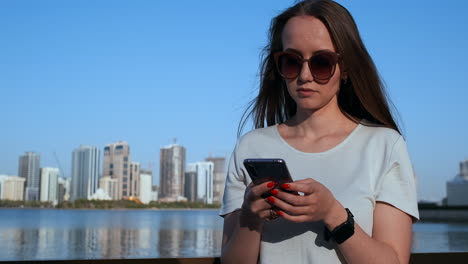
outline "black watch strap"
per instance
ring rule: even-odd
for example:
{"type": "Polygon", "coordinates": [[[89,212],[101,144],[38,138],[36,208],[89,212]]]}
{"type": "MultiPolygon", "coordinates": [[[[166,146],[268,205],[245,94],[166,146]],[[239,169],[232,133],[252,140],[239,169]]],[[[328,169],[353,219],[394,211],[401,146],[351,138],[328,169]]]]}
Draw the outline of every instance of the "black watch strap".
{"type": "Polygon", "coordinates": [[[345,241],[354,234],[354,220],[353,215],[348,208],[345,208],[346,212],[347,212],[348,216],[347,220],[343,223],[335,228],[333,231],[329,231],[325,226],[324,228],[325,230],[324,235],[326,240],[329,241],[330,238],[332,238],[339,244],[343,243],[345,241]]]}

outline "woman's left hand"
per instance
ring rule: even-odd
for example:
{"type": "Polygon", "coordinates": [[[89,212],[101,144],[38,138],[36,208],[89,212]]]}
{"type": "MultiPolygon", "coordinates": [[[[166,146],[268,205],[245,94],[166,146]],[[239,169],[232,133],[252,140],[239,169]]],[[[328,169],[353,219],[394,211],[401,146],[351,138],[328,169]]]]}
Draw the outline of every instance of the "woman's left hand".
{"type": "Polygon", "coordinates": [[[308,179],[301,180],[281,185],[282,189],[295,192],[301,192],[305,195],[297,195],[286,192],[280,189],[275,189],[271,191],[274,199],[268,199],[268,201],[279,209],[277,213],[284,218],[293,222],[303,222],[322,221],[327,222],[331,217],[335,217],[334,213],[345,209],[339,203],[328,188],[309,177],[308,179]]]}

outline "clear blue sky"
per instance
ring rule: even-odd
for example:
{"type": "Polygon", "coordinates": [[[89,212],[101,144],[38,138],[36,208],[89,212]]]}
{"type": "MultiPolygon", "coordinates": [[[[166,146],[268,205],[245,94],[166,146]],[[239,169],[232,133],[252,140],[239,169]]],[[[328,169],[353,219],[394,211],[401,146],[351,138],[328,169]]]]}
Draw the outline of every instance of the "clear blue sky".
{"type": "MultiPolygon", "coordinates": [[[[27,150],[41,153],[41,166],[58,166],[52,154],[57,153],[67,177],[70,173],[71,151],[82,143],[102,148],[107,144],[121,139],[130,143],[132,160],[141,162],[146,169],[153,163],[155,183],[159,185],[159,148],[172,142],[174,137],[187,148],[187,162],[201,161],[210,154],[229,157],[235,143],[238,122],[247,103],[256,94],[260,51],[267,41],[267,31],[271,18],[294,2],[273,0],[237,1],[134,1],[104,0],[100,1],[2,0],[0,4],[0,79],[1,99],[0,174],[17,174],[18,157],[27,150]]],[[[468,157],[468,86],[466,81],[468,66],[468,3],[461,0],[442,1],[428,0],[406,1],[344,0],[339,2],[349,9],[356,21],[366,45],[387,85],[388,91],[400,113],[404,126],[404,133],[419,181],[419,198],[437,200],[445,196],[445,183],[458,173],[458,162],[468,157]]]]}

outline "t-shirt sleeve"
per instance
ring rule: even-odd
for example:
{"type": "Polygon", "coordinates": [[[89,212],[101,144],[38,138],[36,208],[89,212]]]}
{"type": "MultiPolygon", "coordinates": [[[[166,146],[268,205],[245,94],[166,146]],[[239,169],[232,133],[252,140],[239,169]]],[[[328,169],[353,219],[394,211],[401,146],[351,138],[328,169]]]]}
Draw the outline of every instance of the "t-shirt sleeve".
{"type": "Polygon", "coordinates": [[[241,208],[243,202],[245,190],[247,185],[245,176],[244,171],[241,167],[242,163],[239,159],[239,149],[237,144],[231,157],[228,167],[226,178],[224,194],[222,203],[219,215],[223,217],[228,214],[236,210],[241,208]]]}
{"type": "Polygon", "coordinates": [[[417,191],[416,187],[417,183],[417,179],[413,169],[413,167],[407,151],[407,147],[403,138],[400,135],[393,147],[387,163],[387,168],[385,173],[378,183],[376,197],[376,201],[384,202],[389,204],[408,214],[414,218],[414,220],[419,220],[419,215],[417,203],[417,191]]]}

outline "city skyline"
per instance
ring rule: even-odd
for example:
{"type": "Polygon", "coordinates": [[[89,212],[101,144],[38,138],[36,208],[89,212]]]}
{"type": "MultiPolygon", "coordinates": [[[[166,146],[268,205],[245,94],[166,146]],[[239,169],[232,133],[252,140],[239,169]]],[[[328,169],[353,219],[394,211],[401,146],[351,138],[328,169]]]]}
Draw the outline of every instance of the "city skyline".
{"type": "MultiPolygon", "coordinates": [[[[120,144],[124,144],[128,149],[130,145],[125,141],[118,141],[113,143],[107,144],[102,148],[102,154],[101,152],[101,148],[94,146],[86,144],[79,144],[78,148],[75,147],[71,152],[72,160],[70,164],[65,163],[65,167],[70,167],[70,172],[62,171],[62,164],[54,153],[54,157],[55,161],[53,165],[35,166],[40,169],[47,168],[55,168],[59,170],[60,177],[68,179],[72,179],[73,169],[73,152],[79,149],[84,148],[95,148],[98,150],[97,154],[99,162],[98,175],[101,178],[109,175],[109,165],[110,161],[106,161],[105,156],[106,156],[105,152],[110,150],[110,146],[114,145],[114,147],[120,144]]],[[[226,157],[222,156],[215,156],[210,154],[199,160],[191,162],[185,162],[185,165],[189,165],[191,163],[197,163],[205,161],[222,162],[219,164],[224,164],[226,157]]],[[[16,166],[16,171],[21,170],[21,161],[22,157],[27,155],[31,155],[37,156],[42,161],[43,155],[38,151],[24,151],[22,155],[19,155],[20,159],[16,166]]],[[[152,172],[153,180],[160,177],[155,177],[155,174],[159,176],[158,172],[149,169],[148,167],[142,167],[141,169],[152,172]]],[[[2,175],[19,176],[21,173],[0,173],[2,175]]],[[[174,146],[180,146],[186,148],[182,145],[176,144],[172,144],[159,148],[162,149],[174,146]]],[[[217,172],[222,174],[226,166],[222,165],[222,166],[218,165],[222,170],[217,172]]],[[[131,163],[135,163],[139,166],[140,162],[131,160],[130,165],[135,165],[131,163]]],[[[157,182],[153,181],[154,185],[158,185],[159,181],[157,182]]],[[[221,182],[224,182],[224,179],[216,179],[221,182]]],[[[126,154],[129,159],[129,151],[126,154]]],[[[121,168],[123,171],[123,163],[121,168]]],[[[118,166],[114,165],[114,169],[118,166]]],[[[218,192],[222,192],[222,190],[218,190],[218,192]]],[[[39,179],[41,174],[40,173],[38,177],[39,179]]]]}
{"type": "Polygon", "coordinates": [[[39,189],[33,194],[38,197],[29,199],[44,202],[51,202],[54,206],[61,202],[70,198],[72,202],[78,199],[96,200],[135,200],[139,203],[147,204],[151,201],[160,201],[164,202],[179,201],[201,202],[207,204],[221,201],[220,191],[213,187],[217,184],[223,184],[224,179],[218,179],[214,172],[218,172],[225,167],[225,157],[208,157],[203,161],[185,164],[185,148],[177,144],[161,147],[161,175],[164,175],[160,183],[154,183],[152,179],[153,172],[141,168],[139,163],[130,159],[130,146],[125,140],[105,145],[102,159],[100,149],[94,146],[82,145],[72,151],[72,170],[70,178],[62,176],[61,167],[40,166],[40,154],[33,152],[27,152],[19,157],[18,170],[20,176],[0,174],[0,199],[21,200],[28,200],[27,189],[37,182],[32,180],[35,170],[40,171],[38,181],[39,189]],[[184,184],[186,167],[188,172],[195,172],[196,176],[190,184],[194,184],[196,190],[191,190],[187,192],[187,188],[192,188],[184,184]],[[22,181],[25,186],[18,187],[16,181],[22,181]]]}
{"type": "MultiPolygon", "coordinates": [[[[46,0],[42,1],[0,1],[0,33],[6,41],[0,42],[0,81],[4,110],[0,120],[4,126],[0,138],[0,174],[17,175],[18,157],[28,150],[41,154],[41,166],[62,167],[66,177],[71,177],[71,150],[80,144],[96,146],[101,150],[108,143],[124,140],[132,144],[132,159],[140,162],[142,168],[153,170],[154,183],[159,183],[159,148],[171,143],[174,136],[187,150],[186,163],[202,161],[208,156],[222,156],[228,160],[237,140],[237,127],[245,107],[256,94],[258,86],[258,69],[261,51],[267,41],[267,32],[272,17],[295,1],[271,0],[225,2],[209,1],[180,3],[167,1],[103,1],[95,2],[46,0]]],[[[418,199],[438,201],[445,196],[445,183],[456,177],[459,161],[468,158],[468,116],[467,92],[465,79],[468,38],[466,30],[468,5],[467,1],[451,1],[445,4],[431,0],[402,1],[340,0],[355,19],[365,44],[386,84],[388,93],[399,112],[402,129],[418,180],[418,199]]]]}

